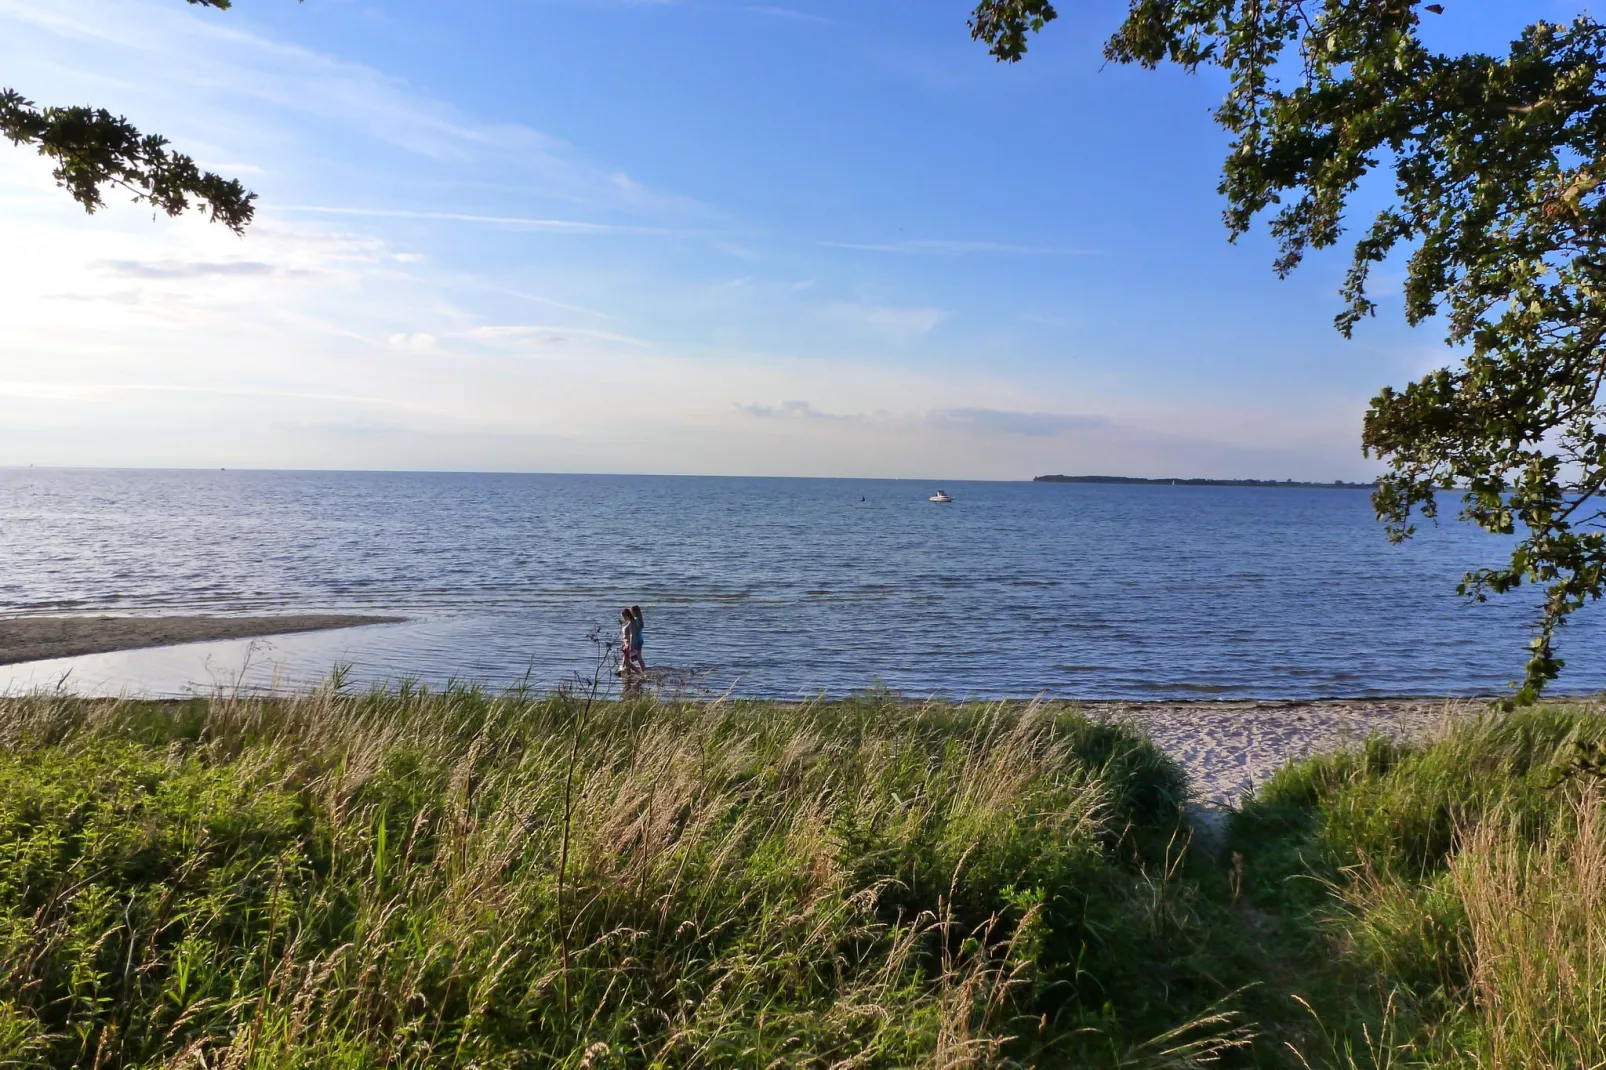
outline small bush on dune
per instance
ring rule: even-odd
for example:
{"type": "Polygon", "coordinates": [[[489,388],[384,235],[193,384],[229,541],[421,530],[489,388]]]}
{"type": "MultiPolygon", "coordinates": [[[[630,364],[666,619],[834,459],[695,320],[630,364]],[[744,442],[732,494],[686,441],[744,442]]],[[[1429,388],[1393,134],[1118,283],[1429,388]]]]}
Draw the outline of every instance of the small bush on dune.
{"type": "MultiPolygon", "coordinates": [[[[1189,907],[1164,881],[1178,846],[1178,768],[1134,731],[1047,707],[911,706],[877,698],[803,705],[606,703],[588,709],[572,697],[492,697],[460,688],[441,694],[397,693],[159,704],[40,698],[0,700],[0,1060],[32,1065],[463,1066],[978,1065],[1037,1059],[1115,1062],[1175,1025],[1179,1007],[1207,1008],[1224,989],[1193,965],[1189,907]]],[[[1172,1052],[1208,1051],[1231,1015],[1205,1021],[1172,1052]]]]}

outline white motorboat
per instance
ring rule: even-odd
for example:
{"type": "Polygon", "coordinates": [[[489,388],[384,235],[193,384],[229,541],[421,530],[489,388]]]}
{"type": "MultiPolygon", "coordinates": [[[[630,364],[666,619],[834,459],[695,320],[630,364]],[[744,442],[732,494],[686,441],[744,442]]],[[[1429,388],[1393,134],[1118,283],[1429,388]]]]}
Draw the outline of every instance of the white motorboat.
{"type": "Polygon", "coordinates": [[[944,491],[939,489],[936,493],[929,497],[929,501],[936,503],[950,503],[953,499],[944,491]]]}

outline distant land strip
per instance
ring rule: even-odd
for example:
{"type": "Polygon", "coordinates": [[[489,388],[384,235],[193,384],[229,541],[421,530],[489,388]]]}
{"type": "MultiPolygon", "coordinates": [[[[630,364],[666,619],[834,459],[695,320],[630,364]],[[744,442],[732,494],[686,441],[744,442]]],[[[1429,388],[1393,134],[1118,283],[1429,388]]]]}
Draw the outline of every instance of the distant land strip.
{"type": "Polygon", "coordinates": [[[1150,478],[1094,475],[1042,475],[1034,478],[1034,482],[1095,484],[1245,487],[1372,490],[1378,486],[1375,482],[1357,482],[1335,481],[1328,483],[1285,480],[1179,478],[1150,478]]]}

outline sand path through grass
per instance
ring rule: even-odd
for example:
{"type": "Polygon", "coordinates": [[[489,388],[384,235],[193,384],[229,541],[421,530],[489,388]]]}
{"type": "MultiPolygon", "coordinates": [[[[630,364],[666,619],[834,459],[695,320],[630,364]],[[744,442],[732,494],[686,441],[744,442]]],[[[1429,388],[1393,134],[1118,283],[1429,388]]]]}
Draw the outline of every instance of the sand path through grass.
{"type": "Polygon", "coordinates": [[[1183,765],[1189,776],[1195,803],[1206,808],[1236,807],[1243,796],[1285,763],[1357,744],[1373,733],[1407,739],[1488,707],[1488,699],[1422,699],[1404,698],[1306,701],[1256,701],[1169,703],[1090,702],[1080,706],[1091,717],[1130,720],[1183,765]]]}

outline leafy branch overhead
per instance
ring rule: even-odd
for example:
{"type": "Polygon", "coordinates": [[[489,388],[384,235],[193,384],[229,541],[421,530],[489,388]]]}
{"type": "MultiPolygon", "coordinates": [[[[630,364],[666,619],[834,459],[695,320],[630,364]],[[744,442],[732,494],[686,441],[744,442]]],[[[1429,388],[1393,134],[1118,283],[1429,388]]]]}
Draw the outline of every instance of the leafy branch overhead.
{"type": "MultiPolygon", "coordinates": [[[[1336,325],[1346,336],[1378,307],[1369,287],[1373,267],[1395,256],[1404,258],[1404,315],[1411,324],[1441,322],[1452,354],[1446,366],[1399,390],[1385,386],[1373,400],[1364,424],[1363,447],[1389,464],[1373,502],[1394,540],[1410,536],[1413,516],[1436,517],[1443,488],[1462,488],[1462,517],[1515,540],[1505,564],[1468,573],[1459,590],[1477,601],[1530,583],[1544,589],[1537,631],[1516,702],[1531,701],[1563,668],[1553,640],[1569,614],[1606,593],[1606,533],[1598,497],[1606,481],[1606,417],[1600,402],[1606,363],[1606,186],[1606,27],[1584,15],[1566,24],[1536,21],[1501,55],[1435,53],[1419,37],[1420,17],[1455,16],[1455,3],[1420,4],[1418,0],[1131,0],[1127,18],[1106,45],[1107,59],[1150,67],[1169,61],[1191,71],[1207,64],[1225,70],[1232,85],[1215,118],[1234,136],[1222,173],[1226,225],[1234,239],[1262,217],[1279,244],[1278,274],[1293,271],[1307,252],[1342,241],[1350,198],[1373,171],[1392,171],[1393,201],[1352,238],[1352,260],[1336,325]]],[[[984,0],[971,19],[972,33],[1002,61],[1020,60],[1030,36],[1056,16],[1045,0],[984,0]]]]}
{"type": "MultiPolygon", "coordinates": [[[[0,89],[0,134],[17,146],[31,146],[54,162],[54,179],[91,214],[104,205],[105,190],[118,188],[132,195],[133,200],[175,217],[193,206],[202,206],[213,220],[240,234],[252,220],[254,196],[237,181],[200,169],[190,156],[169,150],[165,137],[143,134],[126,120],[103,109],[80,106],[40,108],[13,89],[0,89]]],[[[221,9],[230,7],[231,0],[188,0],[190,4],[221,9]]]]}
{"type": "Polygon", "coordinates": [[[78,107],[38,109],[14,90],[0,90],[0,133],[17,145],[32,145],[55,162],[54,177],[91,214],[104,205],[104,190],[112,186],[131,192],[136,203],[147,203],[173,217],[197,203],[206,207],[212,220],[240,233],[253,217],[253,196],[239,182],[199,168],[190,156],[168,150],[164,137],[142,134],[126,120],[101,109],[78,107]]]}

